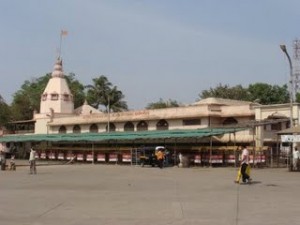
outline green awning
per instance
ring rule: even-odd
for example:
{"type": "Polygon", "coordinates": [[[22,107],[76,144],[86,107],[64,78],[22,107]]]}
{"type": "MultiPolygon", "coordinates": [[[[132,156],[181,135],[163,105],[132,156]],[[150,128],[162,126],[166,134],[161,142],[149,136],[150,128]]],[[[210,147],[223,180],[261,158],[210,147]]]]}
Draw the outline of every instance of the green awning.
{"type": "Polygon", "coordinates": [[[44,141],[51,142],[95,142],[120,141],[134,140],[149,139],[161,139],[184,138],[198,138],[222,135],[228,133],[233,133],[247,129],[245,128],[214,128],[212,129],[206,128],[204,129],[182,130],[171,130],[149,131],[125,132],[85,133],[56,134],[34,134],[12,135],[6,135],[0,137],[0,142],[40,142],[44,141]]]}

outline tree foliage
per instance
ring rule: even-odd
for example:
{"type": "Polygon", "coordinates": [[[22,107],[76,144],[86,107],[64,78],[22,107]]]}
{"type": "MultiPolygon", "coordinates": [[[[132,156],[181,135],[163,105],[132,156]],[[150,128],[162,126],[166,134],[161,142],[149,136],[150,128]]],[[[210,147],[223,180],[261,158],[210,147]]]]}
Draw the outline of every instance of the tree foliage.
{"type": "Polygon", "coordinates": [[[10,120],[10,111],[9,107],[4,100],[0,94],[0,128],[10,120]]]}
{"type": "Polygon", "coordinates": [[[300,103],[300,93],[296,93],[296,102],[299,103],[300,103]]]}
{"type": "Polygon", "coordinates": [[[228,85],[224,85],[220,84],[215,88],[211,88],[207,90],[202,91],[199,95],[200,99],[211,97],[230,99],[246,101],[253,101],[257,102],[261,104],[278,104],[285,103],[289,102],[289,93],[286,85],[280,86],[276,85],[272,85],[264,83],[255,83],[250,85],[246,88],[244,88],[240,85],[238,85],[231,87],[228,85]]]}
{"type": "Polygon", "coordinates": [[[46,75],[38,78],[34,78],[31,80],[26,80],[19,90],[14,94],[13,99],[11,106],[13,114],[13,120],[28,120],[32,119],[34,110],[35,111],[39,111],[40,107],[40,104],[41,96],[51,76],[51,74],[46,74],[46,75]]]}
{"type": "Polygon", "coordinates": [[[93,84],[91,85],[87,85],[86,87],[88,91],[87,92],[87,99],[89,103],[90,104],[94,107],[98,109],[99,109],[101,105],[105,107],[105,111],[107,112],[111,110],[115,112],[125,111],[129,110],[126,101],[123,100],[125,96],[123,95],[122,91],[118,90],[117,86],[113,86],[113,84],[108,80],[106,76],[102,75],[100,77],[96,78],[93,79],[93,84]]]}
{"type": "Polygon", "coordinates": [[[81,107],[85,100],[85,95],[84,91],[85,89],[84,85],[77,80],[75,78],[76,75],[73,73],[69,73],[69,74],[65,76],[67,82],[71,92],[73,94],[74,104],[74,108],[76,108],[81,107]]]}
{"type": "Polygon", "coordinates": [[[166,101],[164,101],[161,97],[160,100],[157,102],[149,103],[146,107],[146,109],[159,109],[166,108],[179,107],[180,105],[176,100],[172,100],[170,99],[166,101]]]}
{"type": "Polygon", "coordinates": [[[289,93],[285,84],[281,87],[277,85],[272,85],[264,83],[254,83],[256,84],[251,84],[248,86],[248,90],[250,97],[249,101],[256,101],[260,103],[261,104],[269,105],[270,104],[280,104],[289,102],[289,93]]]}
{"type": "Polygon", "coordinates": [[[237,85],[233,87],[228,86],[230,85],[224,85],[220,84],[215,88],[210,88],[209,90],[205,90],[200,93],[199,95],[200,99],[202,99],[210,97],[221,98],[239,100],[248,100],[250,96],[246,89],[241,86],[242,85],[237,85]]]}

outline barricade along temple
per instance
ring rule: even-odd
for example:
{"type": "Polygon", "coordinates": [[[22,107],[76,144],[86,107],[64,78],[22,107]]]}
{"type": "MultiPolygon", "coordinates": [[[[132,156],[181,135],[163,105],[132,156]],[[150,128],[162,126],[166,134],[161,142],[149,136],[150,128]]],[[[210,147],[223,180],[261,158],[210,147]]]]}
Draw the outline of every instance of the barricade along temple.
{"type": "MultiPolygon", "coordinates": [[[[0,139],[2,149],[9,149],[12,145],[20,149],[26,149],[33,145],[37,148],[38,157],[44,159],[69,160],[75,157],[77,161],[127,163],[137,163],[141,148],[147,147],[164,146],[169,154],[169,162],[173,164],[178,163],[178,153],[188,156],[190,162],[196,165],[228,165],[237,163],[240,146],[246,145],[252,153],[252,162],[265,164],[269,149],[279,152],[277,132],[290,127],[291,104],[263,105],[253,102],[214,98],[207,98],[191,104],[179,107],[161,109],[130,111],[114,113],[104,113],[92,107],[85,101],[81,107],[74,109],[74,98],[64,77],[62,61],[59,57],[56,62],[50,79],[41,97],[40,112],[34,113],[32,121],[22,121],[18,123],[31,124],[35,128],[21,134],[17,129],[13,135],[3,135],[0,139]]],[[[293,120],[295,125],[299,123],[299,105],[295,103],[292,107],[293,120]]]]}

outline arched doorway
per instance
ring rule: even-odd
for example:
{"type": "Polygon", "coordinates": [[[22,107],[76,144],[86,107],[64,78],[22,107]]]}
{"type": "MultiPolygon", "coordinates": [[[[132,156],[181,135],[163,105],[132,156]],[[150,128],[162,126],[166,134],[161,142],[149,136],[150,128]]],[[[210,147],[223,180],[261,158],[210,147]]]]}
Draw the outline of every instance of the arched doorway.
{"type": "Polygon", "coordinates": [[[223,122],[223,125],[225,126],[228,125],[226,126],[230,125],[234,125],[238,124],[238,122],[235,118],[231,117],[226,118],[223,122]]]}
{"type": "MultiPolygon", "coordinates": [[[[114,123],[109,123],[109,132],[113,132],[116,131],[116,127],[114,123]]],[[[106,126],[106,133],[108,130],[108,126],[106,126]]]]}
{"type": "Polygon", "coordinates": [[[66,132],[66,127],[64,126],[60,126],[59,131],[60,134],[65,134],[66,132]]]}
{"type": "Polygon", "coordinates": [[[137,125],[137,131],[144,131],[148,130],[148,125],[146,121],[140,121],[137,125]]]}
{"type": "Polygon", "coordinates": [[[131,122],[126,122],[124,126],[124,131],[134,131],[134,124],[131,122]]]}
{"type": "Polygon", "coordinates": [[[166,120],[162,119],[163,120],[159,120],[156,125],[156,129],[159,130],[168,130],[169,128],[168,122],[166,120]]]}
{"type": "Polygon", "coordinates": [[[96,124],[92,124],[90,127],[89,131],[91,132],[89,133],[98,133],[98,126],[96,124]]]}
{"type": "Polygon", "coordinates": [[[73,128],[73,133],[81,133],[81,129],[79,125],[75,125],[73,128]]]}

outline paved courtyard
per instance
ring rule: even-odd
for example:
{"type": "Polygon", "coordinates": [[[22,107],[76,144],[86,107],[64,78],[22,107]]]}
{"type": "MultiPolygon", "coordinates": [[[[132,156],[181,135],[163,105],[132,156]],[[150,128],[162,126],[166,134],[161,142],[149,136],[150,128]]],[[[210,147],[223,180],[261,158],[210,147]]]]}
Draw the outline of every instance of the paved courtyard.
{"type": "Polygon", "coordinates": [[[50,166],[38,166],[38,175],[29,175],[27,166],[17,167],[17,171],[0,171],[0,224],[7,225],[105,225],[160,225],[164,224],[173,225],[200,225],[251,225],[265,224],[292,225],[300,224],[300,215],[299,211],[300,201],[300,173],[290,172],[285,169],[252,169],[253,185],[238,185],[233,183],[237,170],[233,168],[167,168],[163,169],[131,166],[111,165],[52,165],[50,166]]]}

